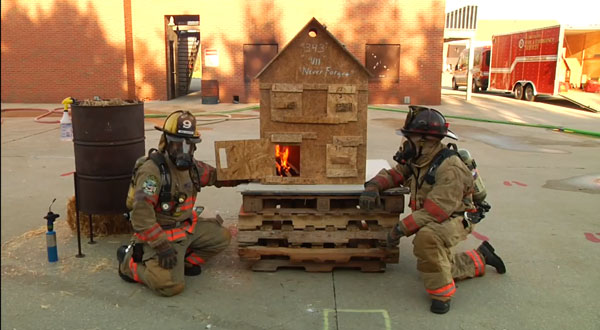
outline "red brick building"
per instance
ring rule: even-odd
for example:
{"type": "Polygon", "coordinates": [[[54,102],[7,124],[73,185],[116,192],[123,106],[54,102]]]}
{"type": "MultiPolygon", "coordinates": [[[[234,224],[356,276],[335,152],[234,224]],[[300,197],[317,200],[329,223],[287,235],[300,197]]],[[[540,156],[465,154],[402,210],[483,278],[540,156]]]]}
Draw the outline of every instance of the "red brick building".
{"type": "Polygon", "coordinates": [[[259,102],[259,84],[252,78],[277,52],[281,50],[312,17],[316,18],[361,61],[374,76],[369,82],[369,104],[440,104],[445,1],[432,0],[417,1],[403,0],[309,0],[299,1],[255,0],[194,1],[126,0],[95,1],[55,0],[1,0],[1,102],[37,102],[58,103],[65,97],[90,98],[96,95],[107,98],[166,100],[182,94],[179,87],[185,90],[185,76],[178,67],[186,66],[188,71],[196,51],[203,80],[216,80],[218,84],[218,100],[230,104],[236,97],[241,103],[259,102]]]}

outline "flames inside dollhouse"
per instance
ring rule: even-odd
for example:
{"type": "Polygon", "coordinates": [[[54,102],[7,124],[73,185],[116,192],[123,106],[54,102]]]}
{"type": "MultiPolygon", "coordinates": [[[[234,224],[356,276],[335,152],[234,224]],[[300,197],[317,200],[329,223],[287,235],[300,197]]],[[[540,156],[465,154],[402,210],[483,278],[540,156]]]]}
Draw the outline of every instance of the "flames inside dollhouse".
{"type": "Polygon", "coordinates": [[[276,175],[284,177],[295,177],[300,176],[300,146],[287,145],[281,145],[277,144],[279,145],[275,145],[275,155],[276,175]]]}

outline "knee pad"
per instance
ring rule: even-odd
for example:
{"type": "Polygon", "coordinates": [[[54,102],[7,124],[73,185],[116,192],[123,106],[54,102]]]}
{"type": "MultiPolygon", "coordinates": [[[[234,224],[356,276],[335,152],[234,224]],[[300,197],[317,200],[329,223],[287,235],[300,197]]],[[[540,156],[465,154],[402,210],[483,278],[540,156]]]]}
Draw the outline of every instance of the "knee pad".
{"type": "Polygon", "coordinates": [[[184,291],[185,285],[184,283],[174,283],[176,284],[167,287],[161,288],[156,288],[156,292],[157,292],[164,296],[169,297],[174,296],[184,291]]]}

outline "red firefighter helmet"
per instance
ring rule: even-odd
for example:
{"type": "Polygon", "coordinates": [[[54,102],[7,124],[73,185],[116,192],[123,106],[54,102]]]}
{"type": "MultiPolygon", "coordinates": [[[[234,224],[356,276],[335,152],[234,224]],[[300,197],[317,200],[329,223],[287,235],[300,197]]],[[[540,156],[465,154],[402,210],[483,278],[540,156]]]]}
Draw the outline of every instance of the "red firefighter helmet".
{"type": "Polygon", "coordinates": [[[448,129],[449,124],[446,121],[444,116],[437,110],[430,108],[419,106],[409,105],[409,114],[408,112],[404,125],[401,129],[397,130],[397,134],[405,136],[409,134],[416,134],[434,136],[442,138],[447,137],[457,140],[458,138],[453,132],[448,129]]]}

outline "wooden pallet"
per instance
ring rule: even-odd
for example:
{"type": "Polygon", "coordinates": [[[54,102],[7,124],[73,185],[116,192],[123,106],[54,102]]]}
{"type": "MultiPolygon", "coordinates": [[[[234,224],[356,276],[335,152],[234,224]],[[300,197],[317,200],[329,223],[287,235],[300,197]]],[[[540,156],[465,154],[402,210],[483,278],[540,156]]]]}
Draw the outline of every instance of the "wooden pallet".
{"type": "Polygon", "coordinates": [[[254,261],[252,269],[258,271],[275,271],[279,268],[302,268],[310,272],[330,272],[336,268],[357,268],[364,272],[380,272],[385,270],[385,263],[398,263],[398,249],[385,249],[385,242],[389,229],[398,223],[404,204],[404,190],[382,194],[383,207],[375,211],[364,211],[357,206],[362,188],[347,191],[341,187],[301,187],[294,190],[261,186],[254,191],[243,191],[243,202],[238,219],[238,253],[241,259],[254,261]]]}
{"type": "Polygon", "coordinates": [[[385,241],[389,230],[377,224],[371,224],[365,223],[352,224],[343,229],[339,229],[332,226],[319,230],[312,226],[306,227],[300,230],[294,230],[293,225],[282,225],[281,229],[274,229],[272,225],[262,225],[259,230],[240,230],[237,237],[239,245],[255,245],[273,240],[278,241],[283,241],[287,244],[292,245],[300,245],[308,243],[314,245],[318,244],[322,245],[327,244],[332,244],[338,246],[350,243],[352,241],[370,240],[379,241],[385,241]]]}
{"type": "Polygon", "coordinates": [[[301,262],[294,263],[289,260],[275,259],[263,259],[252,264],[252,271],[274,272],[281,268],[302,268],[308,272],[331,272],[335,269],[358,269],[362,272],[384,272],[386,268],[386,263],[378,260],[356,260],[341,264],[331,263],[301,262]]]}
{"type": "Polygon", "coordinates": [[[399,220],[399,214],[387,213],[362,213],[350,215],[349,214],[301,213],[297,214],[281,213],[260,214],[254,213],[245,213],[241,210],[238,216],[238,230],[258,230],[264,225],[271,225],[275,228],[280,228],[285,225],[292,225],[294,229],[303,229],[307,227],[312,227],[320,229],[329,227],[342,228],[346,228],[353,223],[364,222],[378,225],[385,228],[390,228],[396,224],[399,220]]]}
{"type": "MultiPolygon", "coordinates": [[[[257,194],[243,193],[243,212],[248,213],[324,213],[330,212],[335,213],[341,212],[351,214],[366,213],[358,208],[360,194],[340,194],[332,195],[310,194],[287,195],[265,194],[257,194]]],[[[404,204],[404,195],[381,195],[382,206],[381,211],[388,213],[399,213],[403,212],[404,204]]]]}
{"type": "Polygon", "coordinates": [[[242,260],[257,261],[263,259],[283,259],[288,260],[293,263],[308,262],[322,263],[345,264],[357,260],[375,260],[387,263],[398,263],[399,252],[398,248],[391,249],[379,248],[304,248],[300,247],[296,248],[280,247],[252,246],[247,247],[238,247],[238,254],[242,260]]]}

